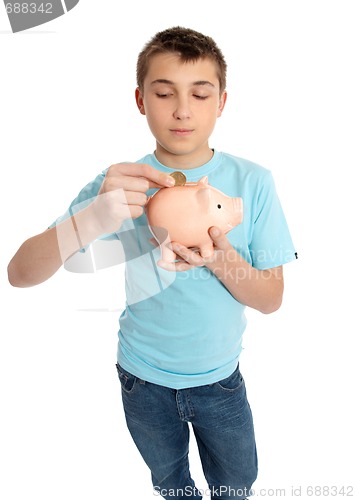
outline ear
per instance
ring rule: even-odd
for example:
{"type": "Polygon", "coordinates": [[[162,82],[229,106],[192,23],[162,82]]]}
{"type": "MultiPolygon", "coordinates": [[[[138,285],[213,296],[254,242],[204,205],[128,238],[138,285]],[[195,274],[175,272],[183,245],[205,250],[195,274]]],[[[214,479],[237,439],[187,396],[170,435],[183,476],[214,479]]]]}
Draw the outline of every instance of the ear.
{"type": "Polygon", "coordinates": [[[203,185],[207,186],[208,184],[208,178],[207,176],[203,176],[198,182],[197,184],[202,185],[203,185]]]}
{"type": "Polygon", "coordinates": [[[206,187],[200,187],[202,188],[198,190],[196,194],[196,197],[200,206],[205,209],[207,209],[211,202],[212,190],[206,187]]]}
{"type": "Polygon", "coordinates": [[[227,92],[225,91],[224,90],[220,98],[219,103],[217,115],[217,117],[220,117],[222,113],[226,103],[227,96],[227,92]]]}
{"type": "Polygon", "coordinates": [[[141,91],[139,87],[137,87],[135,91],[135,97],[137,106],[139,110],[142,115],[145,115],[145,111],[144,107],[143,96],[141,91]]]}

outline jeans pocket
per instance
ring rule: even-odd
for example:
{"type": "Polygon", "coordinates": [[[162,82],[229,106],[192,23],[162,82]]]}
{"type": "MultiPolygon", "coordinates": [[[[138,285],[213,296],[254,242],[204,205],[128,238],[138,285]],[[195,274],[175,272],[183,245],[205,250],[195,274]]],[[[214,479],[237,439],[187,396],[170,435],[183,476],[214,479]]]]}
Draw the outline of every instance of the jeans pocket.
{"type": "Polygon", "coordinates": [[[236,392],[244,386],[244,380],[239,370],[239,365],[238,365],[235,371],[228,377],[224,379],[217,382],[216,385],[223,390],[227,392],[236,392]]]}
{"type": "Polygon", "coordinates": [[[130,373],[125,370],[124,370],[117,362],[116,367],[122,390],[126,392],[127,393],[131,393],[133,390],[137,380],[137,377],[130,373]]]}

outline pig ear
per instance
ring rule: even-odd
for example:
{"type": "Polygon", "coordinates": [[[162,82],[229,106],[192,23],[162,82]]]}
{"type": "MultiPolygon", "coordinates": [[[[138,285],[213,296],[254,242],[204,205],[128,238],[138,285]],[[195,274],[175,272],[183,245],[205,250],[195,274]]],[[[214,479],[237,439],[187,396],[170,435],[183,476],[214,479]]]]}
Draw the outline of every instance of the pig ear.
{"type": "Polygon", "coordinates": [[[197,184],[200,185],[208,185],[208,178],[207,176],[203,176],[198,182],[197,184]]]}
{"type": "MultiPolygon", "coordinates": [[[[197,189],[196,196],[198,201],[201,206],[206,207],[208,207],[211,202],[211,200],[212,190],[204,186],[204,187],[198,190],[197,189]]],[[[197,183],[200,184],[200,183],[201,182],[197,183]]]]}

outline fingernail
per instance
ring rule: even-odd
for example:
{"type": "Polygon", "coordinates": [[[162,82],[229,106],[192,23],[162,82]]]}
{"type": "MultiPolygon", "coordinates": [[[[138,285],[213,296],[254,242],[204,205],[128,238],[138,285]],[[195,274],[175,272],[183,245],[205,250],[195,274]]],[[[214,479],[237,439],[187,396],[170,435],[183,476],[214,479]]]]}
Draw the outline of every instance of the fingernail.
{"type": "Polygon", "coordinates": [[[169,176],[167,176],[166,180],[166,184],[168,184],[170,186],[174,186],[175,184],[175,179],[173,177],[169,176]]]}

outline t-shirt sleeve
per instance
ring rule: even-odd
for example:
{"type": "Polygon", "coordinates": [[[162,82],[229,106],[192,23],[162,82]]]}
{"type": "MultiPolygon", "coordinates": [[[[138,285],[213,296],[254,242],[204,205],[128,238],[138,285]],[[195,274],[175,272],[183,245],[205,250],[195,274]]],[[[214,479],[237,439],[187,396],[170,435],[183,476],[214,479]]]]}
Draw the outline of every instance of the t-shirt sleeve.
{"type": "Polygon", "coordinates": [[[94,200],[98,193],[105,176],[105,172],[102,172],[92,181],[87,184],[79,193],[73,200],[70,204],[66,212],[56,219],[49,227],[50,228],[54,227],[68,218],[74,215],[79,211],[86,207],[94,200]]]}
{"type": "MultiPolygon", "coordinates": [[[[65,220],[74,215],[81,210],[85,208],[94,201],[100,189],[102,183],[105,177],[107,169],[100,174],[92,181],[87,184],[79,193],[70,204],[70,205],[66,212],[56,219],[49,227],[49,229],[56,226],[65,220]]],[[[99,240],[114,240],[119,238],[116,232],[111,234],[104,234],[100,236],[99,240]]],[[[88,245],[80,250],[80,252],[84,252],[88,249],[88,245]]]]}
{"type": "Polygon", "coordinates": [[[253,267],[262,270],[279,266],[294,260],[297,256],[282,207],[276,191],[274,180],[270,171],[266,171],[265,176],[263,176],[254,205],[252,215],[253,219],[252,236],[249,248],[252,260],[253,267]]]}

